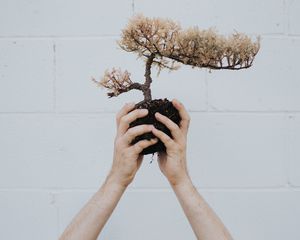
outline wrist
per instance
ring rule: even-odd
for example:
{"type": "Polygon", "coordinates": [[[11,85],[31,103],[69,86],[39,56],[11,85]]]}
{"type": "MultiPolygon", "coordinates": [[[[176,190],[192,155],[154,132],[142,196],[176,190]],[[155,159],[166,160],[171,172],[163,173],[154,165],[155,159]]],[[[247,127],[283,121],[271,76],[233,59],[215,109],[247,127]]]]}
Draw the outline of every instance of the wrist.
{"type": "Polygon", "coordinates": [[[191,179],[188,174],[184,174],[183,176],[175,180],[169,180],[169,182],[172,188],[175,189],[173,188],[178,188],[182,186],[191,185],[192,183],[191,179]]]}
{"type": "Polygon", "coordinates": [[[108,205],[112,203],[112,201],[117,200],[122,196],[126,189],[126,187],[120,184],[108,175],[101,187],[98,190],[94,196],[93,200],[92,201],[96,206],[103,207],[100,205],[108,205]]]}
{"type": "Polygon", "coordinates": [[[124,190],[127,188],[130,183],[131,182],[120,180],[119,177],[114,174],[112,173],[114,172],[110,172],[106,178],[105,183],[105,184],[115,188],[117,189],[124,190]]]}

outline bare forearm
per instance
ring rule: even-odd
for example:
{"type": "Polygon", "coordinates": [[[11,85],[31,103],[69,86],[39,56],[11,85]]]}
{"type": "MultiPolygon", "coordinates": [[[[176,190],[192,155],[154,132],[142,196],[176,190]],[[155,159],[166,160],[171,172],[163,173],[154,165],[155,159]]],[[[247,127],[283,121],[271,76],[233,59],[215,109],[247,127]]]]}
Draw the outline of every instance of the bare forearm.
{"type": "Polygon", "coordinates": [[[180,184],[172,187],[190,223],[194,232],[198,239],[205,240],[232,240],[231,235],[218,217],[202,197],[194,186],[189,178],[188,178],[180,184]]]}
{"type": "Polygon", "coordinates": [[[60,240],[79,240],[83,239],[88,240],[94,240],[96,239],[113,211],[125,190],[125,187],[117,184],[107,178],[105,182],[102,186],[87,203],[72,221],[60,238],[60,240]]]}

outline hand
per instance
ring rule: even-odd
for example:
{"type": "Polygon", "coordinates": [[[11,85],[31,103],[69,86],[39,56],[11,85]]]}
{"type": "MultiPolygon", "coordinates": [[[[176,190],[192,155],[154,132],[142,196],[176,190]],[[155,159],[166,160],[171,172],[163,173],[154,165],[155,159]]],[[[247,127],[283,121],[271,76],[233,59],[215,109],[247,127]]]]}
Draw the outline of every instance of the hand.
{"type": "Polygon", "coordinates": [[[177,185],[186,180],[189,180],[186,161],[186,152],[187,134],[190,121],[190,117],[182,104],[177,100],[173,98],[172,102],[175,108],[178,110],[182,120],[179,125],[179,126],[171,120],[165,116],[159,113],[155,114],[156,119],[165,125],[171,132],[173,139],[163,132],[155,128],[152,130],[153,134],[157,137],[163,142],[166,147],[166,152],[159,152],[158,156],[158,160],[159,166],[162,172],[167,178],[171,185],[173,186],[177,185]]]}
{"type": "Polygon", "coordinates": [[[130,128],[129,129],[129,124],[138,118],[145,117],[148,113],[148,109],[136,109],[131,111],[134,107],[134,103],[125,104],[125,105],[119,112],[116,117],[117,132],[116,137],[114,143],[114,154],[112,167],[108,177],[108,179],[122,186],[127,187],[132,181],[135,175],[141,164],[143,157],[144,156],[140,154],[143,149],[153,144],[157,143],[158,139],[142,140],[138,142],[133,145],[130,144],[134,138],[147,132],[151,132],[154,127],[151,125],[140,125],[130,128]]]}

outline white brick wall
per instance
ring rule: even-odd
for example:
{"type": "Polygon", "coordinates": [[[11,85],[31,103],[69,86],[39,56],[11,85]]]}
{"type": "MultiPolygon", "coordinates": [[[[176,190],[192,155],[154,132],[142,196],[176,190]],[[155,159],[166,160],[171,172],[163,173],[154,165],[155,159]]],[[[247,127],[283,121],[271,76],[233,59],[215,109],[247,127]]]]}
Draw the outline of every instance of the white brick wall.
{"type": "MultiPolygon", "coordinates": [[[[121,51],[115,43],[122,28],[133,13],[142,12],[149,16],[169,17],[181,22],[183,26],[198,25],[203,28],[216,27],[221,33],[230,33],[235,30],[254,35],[262,34],[262,47],[252,69],[237,72],[200,70],[184,67],[173,73],[163,72],[153,84],[153,97],[179,98],[185,104],[192,118],[188,142],[188,159],[191,175],[196,186],[224,221],[236,239],[248,240],[299,240],[300,236],[298,229],[300,214],[300,76],[298,68],[298,60],[300,53],[300,1],[290,0],[218,1],[214,0],[162,1],[129,0],[117,1],[79,1],[0,0],[0,239],[56,239],[73,217],[104,180],[111,163],[115,128],[114,116],[117,110],[127,101],[140,101],[142,93],[132,92],[111,100],[89,80],[93,77],[99,78],[106,68],[116,66],[128,69],[136,80],[143,78],[143,63],[133,55],[121,51]]],[[[126,193],[103,232],[101,239],[195,239],[191,229],[165,179],[159,172],[156,161],[149,165],[152,156],[147,156],[135,180],[126,193]]]]}
{"type": "Polygon", "coordinates": [[[10,39],[0,38],[0,54],[1,59],[0,72],[1,85],[0,90],[0,108],[1,112],[46,112],[53,111],[53,58],[53,51],[51,39],[44,40],[36,39],[32,39],[12,38],[10,39]]]}

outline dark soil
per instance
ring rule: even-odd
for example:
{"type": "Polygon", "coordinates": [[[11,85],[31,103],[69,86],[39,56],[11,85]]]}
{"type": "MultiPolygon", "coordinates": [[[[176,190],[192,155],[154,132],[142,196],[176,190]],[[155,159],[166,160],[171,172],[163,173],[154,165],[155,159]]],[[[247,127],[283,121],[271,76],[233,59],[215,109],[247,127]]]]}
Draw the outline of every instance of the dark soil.
{"type": "MultiPolygon", "coordinates": [[[[142,118],[137,119],[130,124],[130,128],[138,125],[147,124],[153,124],[155,128],[159,129],[165,133],[169,136],[172,137],[170,130],[164,125],[161,122],[157,121],[154,115],[157,111],[158,112],[166,116],[178,125],[180,124],[181,118],[178,111],[169,100],[165,98],[166,99],[157,99],[149,101],[143,101],[136,104],[134,109],[148,109],[148,115],[142,118]]],[[[157,152],[165,151],[166,149],[163,143],[159,140],[157,143],[146,148],[140,153],[144,155],[151,154],[157,152]]],[[[139,141],[145,139],[149,140],[156,137],[151,132],[144,134],[137,137],[131,143],[134,144],[139,141]]]]}

